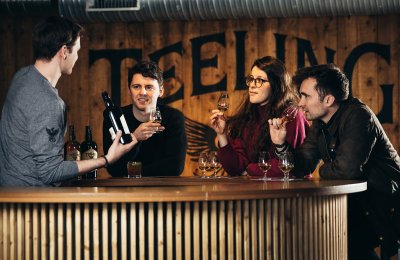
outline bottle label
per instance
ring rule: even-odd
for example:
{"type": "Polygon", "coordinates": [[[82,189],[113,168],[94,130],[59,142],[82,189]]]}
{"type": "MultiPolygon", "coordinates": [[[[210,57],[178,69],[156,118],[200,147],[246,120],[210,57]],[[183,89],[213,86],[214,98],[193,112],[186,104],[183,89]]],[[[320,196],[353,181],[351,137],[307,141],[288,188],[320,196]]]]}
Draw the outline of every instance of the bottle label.
{"type": "Polygon", "coordinates": [[[92,149],[90,149],[88,150],[83,153],[82,154],[82,160],[85,160],[94,159],[98,158],[98,154],[96,150],[92,149]]]}
{"type": "Polygon", "coordinates": [[[81,159],[81,155],[79,150],[73,150],[69,152],[68,153],[66,159],[69,161],[79,161],[81,159]]]}
{"type": "Polygon", "coordinates": [[[123,114],[120,118],[120,120],[122,124],[123,129],[125,134],[130,134],[129,129],[129,128],[125,119],[124,115],[123,114]]]}
{"type": "Polygon", "coordinates": [[[109,130],[110,136],[111,134],[111,139],[114,140],[116,136],[116,134],[112,126],[111,128],[110,126],[109,130]]]}

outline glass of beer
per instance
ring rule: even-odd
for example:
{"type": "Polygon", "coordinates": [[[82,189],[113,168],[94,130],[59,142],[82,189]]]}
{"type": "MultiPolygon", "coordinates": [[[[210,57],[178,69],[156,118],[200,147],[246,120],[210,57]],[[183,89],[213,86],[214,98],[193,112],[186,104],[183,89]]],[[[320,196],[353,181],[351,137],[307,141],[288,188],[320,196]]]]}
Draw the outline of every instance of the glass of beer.
{"type": "Polygon", "coordinates": [[[142,166],[141,162],[135,161],[129,161],[127,164],[127,177],[130,178],[141,178],[142,176],[142,166]]]}

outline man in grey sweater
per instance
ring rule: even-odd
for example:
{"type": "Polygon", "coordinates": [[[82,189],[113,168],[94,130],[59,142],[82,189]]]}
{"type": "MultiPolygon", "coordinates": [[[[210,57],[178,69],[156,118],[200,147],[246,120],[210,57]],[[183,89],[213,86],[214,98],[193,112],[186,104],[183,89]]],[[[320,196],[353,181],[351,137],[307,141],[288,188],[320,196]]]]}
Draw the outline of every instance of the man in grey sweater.
{"type": "Polygon", "coordinates": [[[33,47],[35,58],[35,63],[18,71],[14,76],[3,106],[0,129],[0,186],[57,186],[63,181],[112,163],[119,159],[122,155],[130,151],[137,142],[136,138],[132,135],[133,142],[125,145],[119,144],[120,131],[117,135],[107,154],[97,159],[78,161],[64,161],[63,153],[64,135],[66,131],[66,109],[64,101],[59,97],[56,85],[62,74],[71,74],[75,63],[78,58],[78,52],[80,48],[80,39],[83,29],[80,25],[74,23],[64,18],[56,17],[49,17],[36,26],[33,33],[33,47]]]}

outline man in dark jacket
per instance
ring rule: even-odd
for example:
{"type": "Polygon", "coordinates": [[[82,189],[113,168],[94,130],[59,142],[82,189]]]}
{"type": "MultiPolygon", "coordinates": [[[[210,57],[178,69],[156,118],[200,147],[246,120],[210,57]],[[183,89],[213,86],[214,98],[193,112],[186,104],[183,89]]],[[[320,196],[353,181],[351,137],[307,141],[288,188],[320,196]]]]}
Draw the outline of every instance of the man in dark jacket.
{"type": "MultiPolygon", "coordinates": [[[[349,259],[378,259],[374,251],[374,247],[381,245],[386,257],[395,254],[399,247],[400,239],[399,235],[400,231],[400,157],[386,135],[383,128],[375,115],[370,108],[359,100],[349,96],[349,82],[343,72],[332,64],[326,64],[300,69],[293,78],[294,84],[298,85],[301,98],[299,106],[304,112],[307,120],[312,120],[312,126],[303,144],[295,150],[295,174],[300,177],[313,172],[322,158],[323,164],[319,170],[320,177],[328,179],[354,179],[367,180],[368,188],[366,192],[350,195],[348,202],[348,217],[349,259]]],[[[292,149],[285,141],[286,134],[285,123],[281,118],[269,119],[271,137],[278,155],[292,149]]]]}

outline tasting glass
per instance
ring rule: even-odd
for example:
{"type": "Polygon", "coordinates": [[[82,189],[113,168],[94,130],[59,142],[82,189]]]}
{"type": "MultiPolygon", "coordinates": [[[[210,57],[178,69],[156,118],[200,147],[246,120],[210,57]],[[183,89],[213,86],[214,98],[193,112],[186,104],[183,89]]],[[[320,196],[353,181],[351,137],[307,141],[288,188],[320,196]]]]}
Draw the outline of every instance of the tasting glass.
{"type": "Polygon", "coordinates": [[[299,107],[293,104],[285,108],[285,109],[282,114],[283,118],[283,122],[289,122],[295,119],[299,110],[299,107]]]}
{"type": "Polygon", "coordinates": [[[201,178],[207,178],[206,172],[210,169],[208,154],[206,152],[202,152],[199,157],[198,162],[198,167],[200,171],[201,169],[202,174],[201,178]]]}
{"type": "MultiPolygon", "coordinates": [[[[161,125],[162,119],[161,113],[158,107],[150,109],[149,118],[150,121],[156,123],[160,123],[161,125]]],[[[158,126],[156,132],[162,132],[158,130],[158,126]]]]}
{"type": "Polygon", "coordinates": [[[290,171],[294,168],[294,162],[293,155],[291,152],[287,151],[280,155],[279,156],[279,161],[278,166],[279,168],[284,174],[283,180],[285,181],[289,181],[289,175],[290,171]]]}
{"type": "Polygon", "coordinates": [[[271,167],[271,165],[269,161],[270,157],[268,152],[264,151],[261,151],[259,154],[258,167],[260,168],[264,175],[263,178],[260,179],[266,181],[268,180],[267,175],[268,171],[271,167]]]}
{"type": "Polygon", "coordinates": [[[228,93],[224,92],[222,92],[218,100],[218,110],[220,110],[222,112],[226,112],[229,108],[229,97],[228,93]]]}
{"type": "Polygon", "coordinates": [[[217,152],[215,151],[211,151],[209,154],[209,163],[210,167],[213,171],[213,178],[217,178],[217,172],[221,167],[221,165],[218,159],[217,152]]]}

